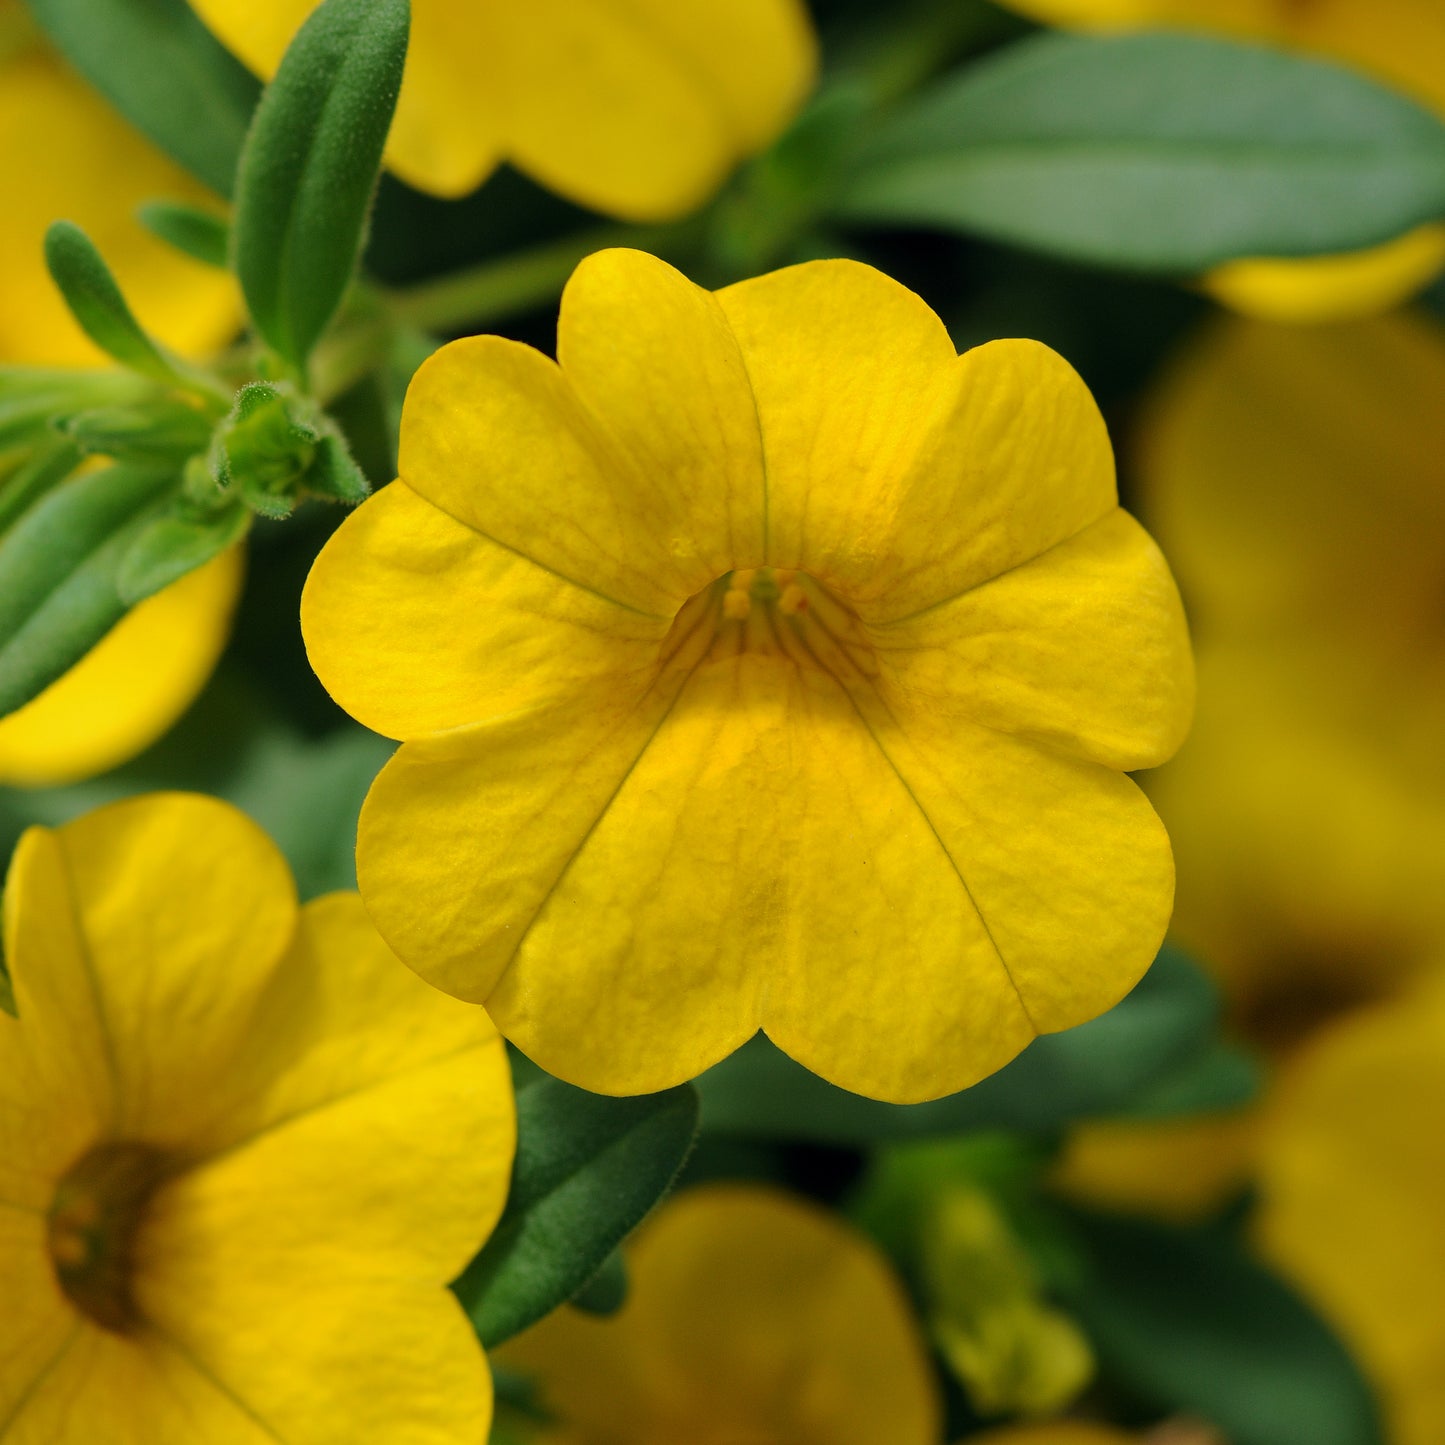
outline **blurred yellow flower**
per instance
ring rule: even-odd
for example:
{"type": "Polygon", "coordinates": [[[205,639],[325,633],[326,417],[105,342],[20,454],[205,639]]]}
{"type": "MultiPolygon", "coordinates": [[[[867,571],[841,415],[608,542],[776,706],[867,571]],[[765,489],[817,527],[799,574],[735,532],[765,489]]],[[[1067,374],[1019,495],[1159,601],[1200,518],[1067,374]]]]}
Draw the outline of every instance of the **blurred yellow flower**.
{"type": "Polygon", "coordinates": [[[1163,557],[1117,502],[1109,440],[1090,395],[1072,369],[1040,344],[1006,340],[957,356],[944,327],[917,297],[867,266],[814,262],[709,294],[650,256],[614,250],[583,263],[563,297],[558,364],[495,336],[453,343],[417,373],[403,419],[401,478],[351,515],[317,560],[303,599],[303,627],[315,669],[344,708],[405,744],[372,789],[359,830],[359,870],[369,910],[400,955],[437,986],[488,1007],[504,1033],[553,1073],[601,1092],[647,1092],[694,1076],[764,1027],[782,1049],[843,1087],[903,1102],[954,1092],[1000,1067],[1034,1037],[1093,1017],[1124,994],[1151,960],[1168,916],[1173,873],[1166,835],[1124,770],[1158,764],[1175,749],[1190,716],[1192,677],[1182,611],[1163,557]]]}
{"type": "Polygon", "coordinates": [[[73,320],[46,272],[42,251],[45,229],[58,217],[76,221],[90,234],[110,263],[142,323],[175,349],[195,355],[219,348],[240,326],[240,301],[233,281],[224,273],[193,261],[149,234],[134,217],[138,206],[159,197],[205,205],[207,192],[139,135],[43,43],[17,0],[0,0],[0,192],[5,196],[5,220],[0,229],[0,364],[91,365],[102,357],[73,320]]]}
{"type": "MultiPolygon", "coordinates": [[[[1445,632],[1439,610],[1445,516],[1439,398],[1445,391],[1445,333],[1420,317],[1399,316],[1303,331],[1236,319],[1222,319],[1188,348],[1144,414],[1138,461],[1144,510],[1177,567],[1198,632],[1200,699],[1197,722],[1178,758],[1150,779],[1150,792],[1173,838],[1180,871],[1174,934],[1215,971],[1229,996],[1235,1028],[1282,1064],[1329,1020],[1397,991],[1445,954],[1445,897],[1439,885],[1439,859],[1445,855],[1445,632]]],[[[1073,1195],[1177,1217],[1209,1212],[1253,1172],[1258,1118],[1231,1116],[1178,1123],[1092,1126],[1073,1135],[1058,1180],[1073,1195]]]]}
{"type": "Polygon", "coordinates": [[[243,552],[234,548],[150,598],[131,612],[81,661],[26,706],[0,720],[0,784],[29,787],[61,785],[94,776],[132,758],[165,733],[185,711],[209,677],[229,635],[231,618],[243,578],[243,552]]]}
{"type": "MultiPolygon", "coordinates": [[[[1445,8],[1436,0],[1370,0],[1369,4],[1310,0],[1003,0],[1010,8],[1047,23],[1083,28],[1122,29],[1167,25],[1218,31],[1243,38],[1286,45],[1354,65],[1445,115],[1445,8]]],[[[1379,247],[1357,253],[1297,260],[1261,258],[1236,261],[1204,277],[1204,286],[1222,302],[1246,314],[1283,322],[1310,322],[1351,319],[1387,311],[1421,289],[1445,268],[1445,226],[1433,223],[1379,247]]]]}
{"type": "Polygon", "coordinates": [[[1275,1103],[1261,1148],[1258,1232],[1263,1249],[1322,1307],[1382,1388],[1393,1445],[1437,1445],[1445,1436],[1445,1304],[1437,1287],[1445,1269],[1445,997],[1438,984],[1338,1023],[1300,1058],[1275,1103]]]}
{"type": "Polygon", "coordinates": [[[536,1376],[541,1404],[558,1422],[539,1437],[550,1445],[668,1445],[676,1442],[808,1441],[812,1445],[938,1445],[941,1412],[927,1351],[899,1281],[873,1245],[832,1213],[770,1189],[745,1185],[714,1185],[686,1192],[667,1204],[628,1250],[629,1295],[618,1315],[602,1320],[565,1307],[505,1347],[500,1360],[536,1376]]]}
{"type": "MultiPolygon", "coordinates": [[[[533,0],[414,0],[407,69],[388,151],[388,164],[405,182],[441,196],[461,196],[476,188],[501,162],[509,161],[548,187],[593,209],[632,219],[662,219],[687,213],[705,201],[740,160],[767,146],[791,119],[813,84],[817,62],[814,35],[802,0],[533,0]]],[[[254,70],[269,77],[316,0],[191,0],[200,17],[254,70]]]]}
{"type": "Polygon", "coordinates": [[[55,831],[33,829],[20,840],[4,893],[4,948],[20,1019],[0,1014],[0,1414],[7,1445],[62,1441],[133,1445],[246,1445],[262,1439],[321,1445],[385,1439],[439,1445],[485,1438],[490,1392],[485,1359],[458,1302],[445,1289],[496,1222],[508,1186],[515,1125],[505,1053],[483,1016],[421,985],[381,944],[354,894],[334,894],[299,909],[285,861],[252,823],[217,800],[171,793],[117,803],[55,831]]]}
{"type": "Polygon", "coordinates": [[[1445,517],[1438,397],[1445,391],[1445,336],[1435,324],[1403,315],[1306,332],[1237,320],[1212,327],[1181,359],[1145,416],[1139,459],[1144,508],[1166,543],[1190,600],[1200,644],[1201,703],[1196,729],[1177,761],[1151,779],[1151,793],[1171,829],[1181,867],[1175,933],[1221,974],[1249,1033],[1276,1049],[1309,1032],[1318,1016],[1385,992],[1445,943],[1445,905],[1435,868],[1445,844],[1445,759],[1437,744],[1445,717],[1445,634],[1438,611],[1445,517]]]}

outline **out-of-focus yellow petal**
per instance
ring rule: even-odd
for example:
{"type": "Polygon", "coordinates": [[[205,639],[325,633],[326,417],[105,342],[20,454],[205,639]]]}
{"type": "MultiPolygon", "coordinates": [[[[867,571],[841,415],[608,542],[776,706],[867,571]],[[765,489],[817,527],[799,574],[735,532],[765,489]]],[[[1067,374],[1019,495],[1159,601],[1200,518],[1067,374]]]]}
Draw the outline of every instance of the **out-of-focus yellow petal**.
{"type": "Polygon", "coordinates": [[[53,831],[36,828],[26,833],[17,848],[7,887],[7,954],[27,1048],[45,1088],[99,1133],[163,1146],[186,1144],[215,1112],[233,1056],[246,1044],[255,1005],[296,928],[296,896],[287,865],[270,840],[239,811],[217,800],[196,795],[154,794],[110,805],[53,831]]]}
{"type": "Polygon", "coordinates": [[[1237,638],[1272,629],[1281,634],[1354,624],[1373,647],[1388,647],[1438,629],[1438,568],[1434,550],[1421,543],[1445,530],[1438,400],[1445,388],[1445,332],[1422,317],[1400,314],[1375,320],[1300,330],[1229,318],[1205,330],[1179,359],[1157,392],[1141,426],[1140,450],[1145,512],[1186,589],[1202,641],[1215,629],[1237,638]]]}
{"type": "Polygon", "coordinates": [[[835,260],[792,267],[727,288],[718,297],[743,350],[764,439],[768,495],[768,562],[804,570],[845,594],[867,623],[890,621],[933,607],[1067,540],[1117,506],[1112,453],[1103,421],[1086,387],[1069,365],[1046,347],[1027,341],[993,342],[957,357],[944,326],[920,298],[871,267],[835,260]]]}
{"type": "Polygon", "coordinates": [[[1052,1185],[1068,1197],[1108,1209],[1135,1212],[1188,1224],[1210,1217],[1244,1188],[1252,1173],[1259,1118],[1252,1110],[1245,1112],[1146,1122],[1108,1121],[1083,1125],[1071,1131],[1052,1177],[1052,1185]]]}
{"type": "Polygon", "coordinates": [[[337,894],[305,907],[297,939],[253,1021],[252,1046],[229,1090],[242,1096],[208,1146],[221,1151],[161,1191],[151,1206],[137,1247],[138,1303],[147,1320],[281,1438],[315,1443],[404,1437],[428,1445],[485,1437],[490,1393],[483,1359],[460,1305],[440,1287],[458,1274],[495,1224],[505,1200],[516,1133],[509,1072],[501,1041],[483,1014],[430,989],[400,964],[379,939],[355,894],[337,894]],[[265,1322],[265,1329],[237,1330],[237,1320],[265,1322]]]}
{"type": "Polygon", "coordinates": [[[1429,284],[1445,266],[1445,226],[1431,225],[1418,228],[1382,245],[1364,251],[1295,259],[1246,258],[1214,269],[1203,278],[1202,286],[1232,311],[1285,324],[1342,321],[1371,316],[1393,309],[1429,284]]]}
{"type": "Polygon", "coordinates": [[[1132,517],[1117,509],[1066,542],[943,605],[870,630],[883,674],[883,686],[894,708],[978,722],[1122,769],[1152,767],[1172,756],[1182,741],[1192,716],[1192,689],[1159,686],[1160,677],[1188,677],[1192,668],[1187,628],[1175,584],[1159,549],[1132,517]]]}
{"type": "Polygon", "coordinates": [[[231,619],[242,582],[244,554],[237,547],[221,555],[134,608],[84,659],[23,708],[0,720],[0,783],[30,787],[60,785],[93,776],[130,759],[164,734],[192,702],[209,677],[229,636],[231,619]]]}
{"type": "Polygon", "coordinates": [[[0,229],[0,363],[92,365],[102,358],[71,317],[46,271],[41,247],[47,226],[58,217],[73,220],[86,230],[109,262],[142,323],[168,344],[195,355],[219,348],[240,326],[240,303],[231,277],[192,260],[148,233],[135,218],[135,209],[147,200],[166,198],[205,204],[208,193],[156,150],[38,41],[0,61],[0,192],[5,196],[5,224],[0,229]]]}
{"type": "Polygon", "coordinates": [[[835,1217],[812,1205],[756,1186],[714,1186],[688,1192],[665,1206],[628,1251],[629,1296],[619,1315],[604,1321],[565,1308],[505,1347],[507,1364],[536,1373],[543,1401],[558,1417],[563,1438],[573,1445],[612,1445],[613,1441],[718,1438],[826,1441],[830,1445],[936,1445],[941,1415],[923,1341],[898,1281],[872,1245],[835,1217]]]}
{"type": "Polygon", "coordinates": [[[1436,1292],[1421,1285],[1445,1275],[1445,1161],[1440,1142],[1445,1133],[1445,998],[1438,987],[1340,1023],[1299,1059],[1281,1093],[1261,1143],[1259,1236],[1266,1251],[1329,1315],[1382,1387],[1392,1438],[1402,1445],[1433,1445],[1445,1436],[1445,1317],[1436,1292]]]}
{"type": "MultiPolygon", "coordinates": [[[[698,0],[685,6],[662,0],[543,0],[521,7],[499,0],[416,0],[407,70],[388,153],[388,164],[409,183],[445,197],[467,194],[504,158],[579,203],[634,220],[680,215],[704,202],[732,166],[776,137],[801,103],[816,72],[815,40],[799,0],[698,0]]],[[[201,16],[255,70],[272,75],[291,35],[314,6],[309,0],[192,0],[201,16]]]]}

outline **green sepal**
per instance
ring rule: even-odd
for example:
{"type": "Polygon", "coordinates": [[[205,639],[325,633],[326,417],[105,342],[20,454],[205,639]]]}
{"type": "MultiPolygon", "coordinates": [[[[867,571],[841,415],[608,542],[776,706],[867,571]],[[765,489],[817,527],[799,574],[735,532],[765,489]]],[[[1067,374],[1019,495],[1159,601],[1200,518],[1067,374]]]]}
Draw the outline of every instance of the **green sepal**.
{"type": "Polygon", "coordinates": [[[302,377],[312,348],[336,312],[355,270],[402,76],[409,33],[409,0],[324,0],[298,32],[257,109],[241,159],[234,230],[234,262],[256,330],[281,359],[302,377]]]}
{"type": "Polygon", "coordinates": [[[625,1238],[670,1189],[693,1147],[699,1108],[695,1090],[688,1084],[657,1094],[626,1098],[596,1096],[538,1072],[518,1081],[518,1146],[508,1204],[494,1234],[453,1287],[486,1347],[494,1347],[574,1297],[588,1286],[625,1238]]]}
{"type": "Polygon", "coordinates": [[[168,514],[157,517],[140,530],[125,552],[116,575],[116,587],[125,606],[133,606],[206,563],[245,537],[252,522],[252,512],[239,500],[209,514],[199,512],[182,498],[168,514]]]}
{"type": "Polygon", "coordinates": [[[305,485],[308,492],[350,505],[357,505],[371,494],[370,482],[355,461],[343,435],[327,418],[327,424],[317,443],[312,469],[305,476],[305,485]]]}
{"type": "Polygon", "coordinates": [[[11,712],[39,694],[98,643],[127,610],[116,586],[117,571],[129,546],[179,479],[173,471],[130,464],[117,464],[58,487],[31,508],[0,541],[0,716],[11,712]]]}
{"type": "Polygon", "coordinates": [[[180,368],[139,325],[106,262],[84,231],[72,222],[56,221],[48,229],[45,240],[45,256],[50,273],[77,322],[96,345],[118,362],[136,372],[167,384],[187,384],[180,368]]]}
{"type": "Polygon", "coordinates": [[[152,406],[98,408],[74,414],[63,421],[61,429],[86,454],[108,456],[121,461],[172,462],[178,469],[190,455],[207,450],[212,430],[209,420],[196,410],[180,402],[162,402],[152,406]]]}
{"type": "Polygon", "coordinates": [[[230,196],[246,129],[260,92],[260,85],[206,28],[185,0],[29,0],[30,9],[53,43],[122,114],[188,170],[220,195],[230,196]]]}
{"type": "Polygon", "coordinates": [[[280,519],[293,512],[302,478],[312,465],[320,433],[309,419],[296,416],[298,402],[313,410],[315,405],[297,397],[292,390],[269,382],[253,382],[240,390],[229,415],[215,429],[209,451],[209,467],[218,487],[236,492],[254,512],[280,519]]]}
{"type": "Polygon", "coordinates": [[[1379,244],[1445,214],[1445,123],[1414,101],[1347,67],[1278,48],[1162,30],[1107,37],[1049,34],[1023,41],[956,72],[880,121],[837,199],[836,216],[870,225],[932,226],[990,237],[1089,263],[1190,276],[1231,259],[1249,256],[1284,257],[1347,251],[1379,244]]]}
{"type": "Polygon", "coordinates": [[[229,265],[230,231],[226,221],[212,212],[180,202],[154,201],[141,206],[137,214],[141,223],[155,235],[191,258],[218,269],[226,270],[229,265]]]}

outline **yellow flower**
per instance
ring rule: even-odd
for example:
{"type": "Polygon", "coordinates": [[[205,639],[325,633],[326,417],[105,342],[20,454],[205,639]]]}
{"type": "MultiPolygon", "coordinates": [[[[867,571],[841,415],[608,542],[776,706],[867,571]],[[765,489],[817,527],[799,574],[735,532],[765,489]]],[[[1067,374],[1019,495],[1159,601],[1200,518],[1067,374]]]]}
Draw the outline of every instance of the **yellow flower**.
{"type": "Polygon", "coordinates": [[[61,785],[96,775],[132,758],[169,730],[202,689],[225,645],[243,574],[242,550],[234,548],[150,598],[131,612],[83,659],[26,706],[0,720],[0,784],[33,787],[61,785]]]}
{"type": "Polygon", "coordinates": [[[1316,1301],[1354,1348],[1381,1387],[1394,1445],[1437,1445],[1445,1436],[1445,1305],[1435,1284],[1445,1271],[1445,996],[1438,985],[1339,1023],[1300,1059],[1275,1106],[1261,1152],[1259,1234],[1264,1249],[1316,1301]]]}
{"type": "Polygon", "coordinates": [[[361,1440],[443,1445],[485,1439],[490,1394],[486,1362],[458,1302],[445,1290],[498,1218],[511,1172],[514,1120],[505,1054],[483,1017],[421,985],[381,944],[354,894],[334,894],[298,909],[289,873],[276,849],[243,815],[213,799],[171,793],[120,802],[55,831],[33,829],[20,840],[4,893],[4,944],[20,1020],[0,1014],[0,1427],[8,1445],[64,1441],[116,1445],[240,1445],[284,1439],[294,1445],[350,1445],[361,1440]]]}
{"type": "MultiPolygon", "coordinates": [[[[1437,863],[1445,853],[1445,681],[1439,601],[1445,497],[1440,487],[1439,397],[1445,390],[1445,337],[1432,322],[1399,316],[1304,331],[1223,318],[1186,351],[1145,414],[1139,460],[1143,504],[1177,568],[1199,632],[1200,706],[1193,732],[1177,759],[1150,779],[1150,793],[1170,829],[1180,869],[1174,931],[1221,978],[1237,1029],[1289,1071],[1291,1056],[1330,1020],[1401,989],[1445,955],[1445,900],[1437,863]]],[[[1167,1124],[1108,1124],[1078,1131],[1066,1154],[1059,1183],[1074,1195],[1174,1216],[1206,1213],[1236,1191],[1254,1168],[1258,1113],[1167,1124]]]]}
{"type": "Polygon", "coordinates": [[[82,225],[105,254],[142,323],[174,348],[194,355],[216,349],[238,329],[240,300],[229,276],[190,259],[149,234],[135,218],[136,208],[158,197],[205,204],[206,191],[151,146],[39,40],[18,0],[0,0],[0,193],[5,197],[5,220],[0,229],[0,364],[90,365],[102,358],[68,313],[46,270],[41,247],[47,226],[60,217],[82,225]]]}
{"type": "Polygon", "coordinates": [[[1178,759],[1151,780],[1151,793],[1170,827],[1180,863],[1176,934],[1222,975],[1249,1032],[1275,1048],[1309,1032],[1318,1016],[1385,991],[1445,943],[1445,905],[1433,869],[1445,843],[1445,770],[1438,746],[1445,708],[1438,597],[1445,500],[1440,484],[1439,396],[1445,385],[1445,336],[1431,322],[1399,316],[1305,332],[1236,320],[1214,327],[1180,360],[1146,417],[1139,460],[1145,507],[1178,568],[1200,633],[1201,704],[1196,729],[1178,759]]]}
{"type": "MultiPolygon", "coordinates": [[[[789,121],[814,82],[815,40],[802,0],[532,0],[414,0],[407,69],[388,150],[388,164],[405,182],[441,196],[461,196],[473,190],[504,160],[582,205],[630,219],[659,219],[684,214],[705,201],[739,160],[765,147],[789,121]]],[[[256,72],[272,76],[293,34],[317,0],[191,0],[200,17],[256,72]]]]}
{"type": "MultiPolygon", "coordinates": [[[[1002,0],[1011,8],[1043,22],[1088,29],[1125,29],[1161,25],[1214,30],[1242,38],[1285,45],[1354,65],[1445,115],[1445,9],[1435,0],[1370,0],[1369,4],[1284,0],[1002,0]]],[[[1221,302],[1246,314],[1282,322],[1312,322],[1358,318],[1388,310],[1424,288],[1445,266],[1445,226],[1431,223],[1384,245],[1356,253],[1292,260],[1250,257],[1211,271],[1202,284],[1221,302]]]]}
{"type": "Polygon", "coordinates": [[[875,1247],[835,1216],[809,1203],[758,1186],[714,1185],[686,1192],[665,1206],[628,1251],[629,1296],[618,1315],[602,1320],[565,1307],[505,1347],[503,1362],[536,1375],[541,1405],[557,1418],[557,1429],[541,1434],[549,1445],[720,1445],[746,1441],[806,1441],[813,1445],[937,1445],[942,1422],[926,1349],[899,1282],[875,1247]]]}
{"type": "Polygon", "coordinates": [[[373,787],[361,821],[358,865],[368,907],[397,953],[437,986],[486,1006],[505,1034],[556,1075],[605,1092],[647,1092],[695,1075],[764,1027],[781,1047],[825,1078],[880,1098],[910,1102],[958,1090],[1000,1067],[1032,1038],[1091,1018],[1125,993],[1151,959],[1168,916],[1173,874],[1166,835],[1123,769],[1156,764],[1176,748],[1191,707],[1188,644],[1174,583],[1153,542],[1117,505],[1109,440],[1090,395],[1066,363],[1035,342],[995,342],[958,358],[940,321],[908,290],[855,262],[811,262],[710,295],[651,257],[618,250],[585,261],[563,297],[557,365],[532,349],[492,336],[453,343],[422,367],[406,400],[400,480],[352,513],[318,559],[302,602],[312,664],[336,699],[374,729],[407,741],[373,787]]]}

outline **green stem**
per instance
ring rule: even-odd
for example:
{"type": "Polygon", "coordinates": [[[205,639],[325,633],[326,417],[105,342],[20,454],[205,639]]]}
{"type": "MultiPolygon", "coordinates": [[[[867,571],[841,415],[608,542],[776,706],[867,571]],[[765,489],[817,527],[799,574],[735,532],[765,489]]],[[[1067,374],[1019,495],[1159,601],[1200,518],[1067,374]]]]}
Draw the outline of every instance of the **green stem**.
{"type": "Polygon", "coordinates": [[[696,220],[654,227],[616,226],[584,232],[494,260],[440,278],[386,293],[385,301],[394,321],[426,331],[443,331],[501,321],[555,302],[577,263],[598,250],[619,246],[648,251],[665,258],[685,255],[696,247],[703,234],[696,220]]]}

